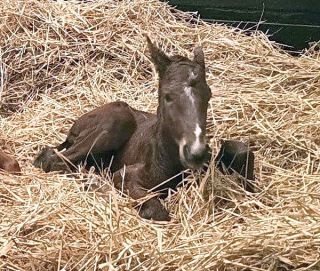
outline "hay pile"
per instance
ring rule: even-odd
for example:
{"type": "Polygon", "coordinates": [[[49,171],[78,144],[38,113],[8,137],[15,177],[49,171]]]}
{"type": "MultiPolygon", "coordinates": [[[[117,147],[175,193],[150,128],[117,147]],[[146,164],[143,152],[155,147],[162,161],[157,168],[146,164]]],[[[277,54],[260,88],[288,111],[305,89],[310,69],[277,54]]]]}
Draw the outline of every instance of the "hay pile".
{"type": "Polygon", "coordinates": [[[82,4],[68,2],[5,0],[0,3],[0,44],[1,146],[15,154],[23,168],[23,176],[0,175],[0,270],[320,270],[320,181],[320,55],[311,52],[299,58],[291,57],[272,45],[266,36],[258,32],[248,37],[236,29],[192,20],[190,15],[170,9],[168,5],[157,1],[142,0],[132,1],[99,1],[82,4]],[[133,201],[119,195],[109,183],[109,178],[80,172],[75,176],[51,173],[46,174],[30,165],[38,150],[45,145],[55,145],[63,140],[74,119],[86,112],[109,101],[120,99],[139,109],[155,112],[157,104],[157,79],[147,54],[143,33],[149,34],[166,52],[189,55],[196,44],[203,44],[208,70],[208,81],[213,91],[209,112],[209,133],[211,146],[216,154],[222,137],[250,141],[256,150],[256,169],[258,193],[248,194],[231,178],[216,178],[213,167],[205,174],[195,173],[189,177],[190,182],[200,180],[202,190],[195,183],[164,200],[173,215],[172,223],[162,225],[149,223],[140,219],[132,208],[133,201]],[[105,188],[103,193],[93,189],[85,190],[84,182],[101,181],[105,188]],[[208,201],[204,201],[202,193],[206,194],[208,201]]]}

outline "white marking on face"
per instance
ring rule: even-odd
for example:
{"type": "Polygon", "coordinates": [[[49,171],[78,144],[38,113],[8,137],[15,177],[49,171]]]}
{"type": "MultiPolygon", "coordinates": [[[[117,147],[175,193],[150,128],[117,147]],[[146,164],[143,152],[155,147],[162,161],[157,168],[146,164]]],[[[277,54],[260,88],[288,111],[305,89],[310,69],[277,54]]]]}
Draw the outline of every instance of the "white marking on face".
{"type": "Polygon", "coordinates": [[[189,79],[192,80],[196,79],[196,77],[197,77],[193,71],[192,70],[189,76],[189,79]]]}
{"type": "Polygon", "coordinates": [[[199,140],[199,138],[200,134],[201,136],[202,130],[199,125],[198,122],[196,125],[196,129],[195,129],[194,133],[199,140]]]}
{"type": "Polygon", "coordinates": [[[202,135],[202,130],[199,125],[197,122],[196,127],[194,131],[194,135],[195,133],[196,138],[195,142],[192,144],[191,149],[191,153],[196,153],[198,149],[202,148],[201,147],[200,138],[201,133],[202,135]]]}
{"type": "Polygon", "coordinates": [[[192,92],[192,88],[189,86],[188,86],[184,88],[184,90],[188,98],[189,98],[193,105],[194,105],[195,102],[194,97],[192,92]]]}
{"type": "Polygon", "coordinates": [[[186,144],[186,139],[184,138],[182,138],[179,143],[179,152],[180,160],[185,161],[184,150],[183,152],[184,147],[186,144]]]}
{"type": "MultiPolygon", "coordinates": [[[[192,87],[187,85],[188,86],[185,86],[184,90],[187,96],[192,103],[193,106],[195,103],[194,95],[193,95],[192,91],[192,87]]],[[[192,70],[189,75],[189,81],[193,81],[192,80],[196,79],[197,76],[196,75],[192,70]]]]}

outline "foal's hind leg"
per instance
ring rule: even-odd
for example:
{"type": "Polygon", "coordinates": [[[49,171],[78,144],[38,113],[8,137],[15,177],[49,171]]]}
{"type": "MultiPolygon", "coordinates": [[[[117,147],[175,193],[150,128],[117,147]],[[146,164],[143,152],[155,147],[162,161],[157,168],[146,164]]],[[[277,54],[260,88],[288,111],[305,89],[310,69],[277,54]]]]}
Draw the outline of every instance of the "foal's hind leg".
{"type": "Polygon", "coordinates": [[[61,156],[65,158],[64,161],[57,155],[52,153],[54,150],[46,150],[40,153],[34,164],[39,167],[43,168],[46,172],[56,170],[67,169],[71,165],[86,161],[89,155],[94,157],[106,153],[118,150],[121,147],[126,143],[136,129],[136,121],[129,106],[122,102],[114,102],[101,107],[80,117],[74,124],[71,129],[65,142],[58,146],[58,150],[66,149],[61,152],[61,156]]]}
{"type": "MultiPolygon", "coordinates": [[[[147,190],[141,184],[145,182],[142,180],[141,173],[145,170],[143,164],[135,164],[126,167],[114,173],[114,177],[113,179],[115,187],[119,190],[123,192],[135,200],[143,198],[147,196],[148,194],[147,190]]],[[[158,198],[153,197],[153,198],[147,200],[138,206],[139,214],[142,217],[146,219],[151,219],[157,221],[170,221],[169,213],[161,203],[158,198]]]]}

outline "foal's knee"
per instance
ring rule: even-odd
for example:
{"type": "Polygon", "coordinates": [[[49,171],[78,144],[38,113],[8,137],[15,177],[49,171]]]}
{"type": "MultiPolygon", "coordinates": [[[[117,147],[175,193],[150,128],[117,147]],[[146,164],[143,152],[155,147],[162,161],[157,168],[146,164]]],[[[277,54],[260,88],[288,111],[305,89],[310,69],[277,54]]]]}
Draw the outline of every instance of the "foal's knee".
{"type": "Polygon", "coordinates": [[[140,205],[138,208],[139,208],[139,215],[143,218],[156,221],[170,221],[170,217],[169,213],[166,209],[157,198],[153,198],[149,200],[148,200],[140,205]]]}
{"type": "MultiPolygon", "coordinates": [[[[140,164],[128,166],[126,171],[123,169],[115,172],[113,179],[114,186],[119,190],[123,192],[133,199],[138,200],[147,196],[147,191],[141,185],[142,181],[139,177],[139,172],[144,166],[140,164]]],[[[148,200],[137,206],[138,211],[140,216],[143,218],[156,221],[170,221],[170,217],[169,213],[164,206],[163,206],[158,198],[152,198],[148,200]]]]}

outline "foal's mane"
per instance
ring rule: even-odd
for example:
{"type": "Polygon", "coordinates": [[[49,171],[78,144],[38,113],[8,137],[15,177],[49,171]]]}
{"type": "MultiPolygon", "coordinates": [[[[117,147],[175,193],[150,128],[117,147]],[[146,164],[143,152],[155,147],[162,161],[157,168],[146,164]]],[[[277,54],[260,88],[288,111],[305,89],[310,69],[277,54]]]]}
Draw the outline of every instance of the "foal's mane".
{"type": "Polygon", "coordinates": [[[171,57],[170,56],[170,60],[175,63],[177,63],[181,62],[181,64],[183,63],[187,64],[191,64],[192,62],[191,60],[186,57],[179,55],[175,55],[171,57]]]}

